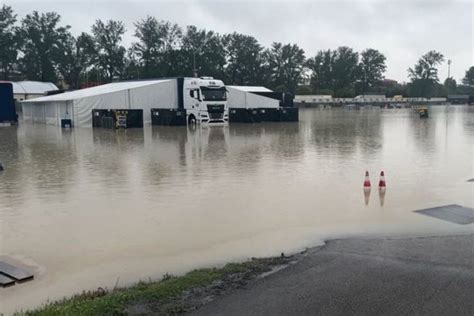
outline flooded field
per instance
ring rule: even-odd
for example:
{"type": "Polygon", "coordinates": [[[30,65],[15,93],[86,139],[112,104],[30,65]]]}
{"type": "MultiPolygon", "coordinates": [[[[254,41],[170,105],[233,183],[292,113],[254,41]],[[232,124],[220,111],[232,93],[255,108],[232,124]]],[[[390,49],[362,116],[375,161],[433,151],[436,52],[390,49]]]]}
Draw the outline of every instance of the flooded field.
{"type": "Polygon", "coordinates": [[[28,268],[35,273],[36,280],[0,290],[0,312],[8,313],[88,289],[127,285],[140,279],[159,278],[165,273],[181,273],[191,269],[245,259],[254,256],[269,256],[292,252],[320,244],[324,239],[352,236],[396,236],[446,234],[474,232],[474,225],[459,225],[414,213],[413,210],[448,204],[458,204],[474,208],[474,184],[466,181],[474,176],[474,106],[440,106],[431,108],[430,119],[421,120],[409,110],[377,109],[354,111],[339,109],[301,109],[299,123],[234,124],[226,127],[188,129],[180,127],[147,127],[142,130],[106,130],[76,129],[69,131],[42,125],[22,125],[18,128],[0,128],[0,159],[6,170],[0,174],[0,258],[28,268]],[[380,170],[385,170],[387,185],[385,196],[380,196],[376,186],[380,170]],[[370,196],[365,197],[362,186],[366,169],[370,172],[373,188],[370,196]]]}

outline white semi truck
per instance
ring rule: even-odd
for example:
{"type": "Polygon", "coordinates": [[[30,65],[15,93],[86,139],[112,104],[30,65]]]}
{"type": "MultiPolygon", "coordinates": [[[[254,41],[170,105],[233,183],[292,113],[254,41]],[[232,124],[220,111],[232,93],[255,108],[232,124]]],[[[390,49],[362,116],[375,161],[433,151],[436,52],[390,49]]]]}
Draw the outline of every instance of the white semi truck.
{"type": "Polygon", "coordinates": [[[157,89],[163,89],[163,98],[157,98],[155,105],[151,110],[152,120],[152,125],[170,125],[205,124],[228,123],[228,118],[227,93],[225,85],[223,81],[214,79],[212,77],[190,78],[181,78],[163,79],[169,83],[161,88],[158,84],[157,89]],[[175,94],[176,97],[170,99],[169,94],[175,94]]]}

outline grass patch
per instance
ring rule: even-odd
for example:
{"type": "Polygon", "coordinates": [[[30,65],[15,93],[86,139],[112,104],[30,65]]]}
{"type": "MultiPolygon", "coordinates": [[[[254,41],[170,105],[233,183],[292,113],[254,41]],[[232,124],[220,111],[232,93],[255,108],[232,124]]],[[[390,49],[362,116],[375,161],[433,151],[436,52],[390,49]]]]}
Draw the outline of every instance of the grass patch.
{"type": "MultiPolygon", "coordinates": [[[[126,288],[118,288],[113,290],[101,289],[80,294],[54,302],[49,303],[35,310],[17,313],[16,315],[39,316],[66,315],[128,315],[127,308],[136,304],[140,304],[157,314],[178,314],[194,307],[185,302],[183,307],[183,295],[187,293],[189,298],[189,291],[200,287],[204,293],[208,291],[210,286],[216,282],[222,283],[221,287],[231,287],[231,283],[240,282],[251,279],[257,275],[270,270],[274,266],[284,264],[290,261],[288,257],[276,258],[255,259],[242,263],[229,263],[222,268],[202,269],[194,270],[180,277],[166,275],[159,281],[140,282],[133,286],[126,288]],[[166,306],[165,311],[162,306],[166,306]]],[[[216,290],[211,293],[216,295],[216,290]]]]}

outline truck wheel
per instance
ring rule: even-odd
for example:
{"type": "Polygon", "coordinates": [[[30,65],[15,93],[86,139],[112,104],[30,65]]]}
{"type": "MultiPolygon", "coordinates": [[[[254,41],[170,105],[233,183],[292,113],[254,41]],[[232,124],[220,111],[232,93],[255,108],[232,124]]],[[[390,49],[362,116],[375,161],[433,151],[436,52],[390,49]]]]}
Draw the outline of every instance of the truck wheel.
{"type": "Polygon", "coordinates": [[[192,113],[190,116],[189,114],[188,120],[188,124],[191,125],[195,125],[196,123],[196,119],[194,115],[192,113]]]}

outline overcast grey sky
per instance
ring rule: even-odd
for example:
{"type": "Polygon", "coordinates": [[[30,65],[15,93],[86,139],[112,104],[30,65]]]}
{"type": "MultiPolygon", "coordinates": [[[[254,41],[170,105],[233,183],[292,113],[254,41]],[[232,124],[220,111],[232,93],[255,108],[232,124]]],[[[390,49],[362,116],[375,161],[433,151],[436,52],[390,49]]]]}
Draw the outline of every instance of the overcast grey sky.
{"type": "MultiPolygon", "coordinates": [[[[55,11],[63,16],[62,23],[71,25],[74,34],[89,30],[96,19],[116,19],[124,21],[128,31],[124,41],[126,45],[133,41],[133,22],[150,15],[176,23],[183,27],[191,24],[221,33],[238,32],[254,36],[266,47],[275,41],[296,43],[304,49],[307,57],[313,57],[319,49],[335,48],[342,45],[350,46],[359,51],[368,48],[378,49],[387,56],[387,66],[386,78],[407,82],[407,68],[412,66],[422,54],[432,49],[442,52],[447,58],[452,60],[451,74],[459,82],[468,68],[474,64],[474,0],[450,0],[440,1],[418,0],[383,0],[291,1],[287,0],[267,1],[260,0],[246,1],[235,0],[229,1],[221,0],[155,1],[133,0],[126,1],[84,0],[78,1],[0,0],[0,3],[11,5],[20,17],[36,9],[41,12],[55,11]]],[[[447,75],[447,66],[446,61],[440,68],[440,78],[443,82],[447,75]]]]}

